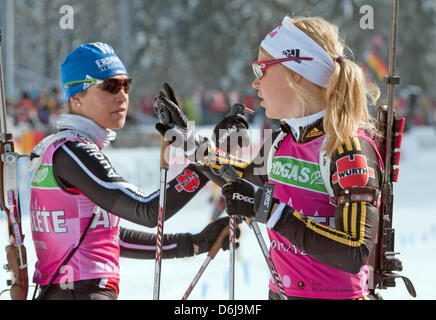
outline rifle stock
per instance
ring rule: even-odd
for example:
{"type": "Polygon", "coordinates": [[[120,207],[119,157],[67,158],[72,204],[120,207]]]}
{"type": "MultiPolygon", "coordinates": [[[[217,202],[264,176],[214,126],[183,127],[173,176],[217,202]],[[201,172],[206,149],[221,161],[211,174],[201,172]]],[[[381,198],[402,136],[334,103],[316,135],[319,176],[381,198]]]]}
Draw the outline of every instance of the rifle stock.
{"type": "Polygon", "coordinates": [[[12,273],[12,279],[7,283],[11,285],[10,294],[12,300],[26,300],[28,289],[28,279],[26,250],[23,243],[23,235],[21,229],[21,215],[18,190],[17,175],[17,162],[19,155],[15,152],[11,134],[7,133],[6,116],[6,109],[3,71],[2,66],[2,37],[0,28],[0,108],[1,122],[0,155],[0,190],[1,206],[7,217],[7,230],[10,243],[6,248],[8,265],[5,268],[12,273]]]}

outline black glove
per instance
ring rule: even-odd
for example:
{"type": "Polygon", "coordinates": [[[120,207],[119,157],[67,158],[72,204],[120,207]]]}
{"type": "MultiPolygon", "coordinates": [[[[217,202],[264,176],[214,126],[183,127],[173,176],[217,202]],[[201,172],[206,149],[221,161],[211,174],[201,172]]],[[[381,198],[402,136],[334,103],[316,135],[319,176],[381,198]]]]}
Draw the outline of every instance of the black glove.
{"type": "Polygon", "coordinates": [[[222,187],[222,192],[225,198],[227,207],[227,211],[228,215],[237,215],[251,218],[255,216],[255,196],[257,192],[262,193],[262,189],[242,179],[237,180],[226,184],[222,187]]]}
{"type": "Polygon", "coordinates": [[[213,143],[206,138],[196,135],[194,131],[188,128],[188,122],[186,117],[181,110],[178,104],[173,88],[165,82],[163,85],[163,91],[160,91],[158,96],[154,97],[153,103],[154,109],[159,118],[160,122],[155,125],[156,130],[164,137],[166,141],[171,141],[172,147],[183,149],[185,157],[192,161],[202,163],[209,156],[213,156],[215,153],[215,147],[213,143]]]}
{"type": "Polygon", "coordinates": [[[267,223],[274,205],[279,203],[280,201],[273,197],[274,184],[269,183],[265,183],[263,188],[255,185],[243,179],[239,179],[228,183],[221,188],[226,202],[228,215],[237,215],[249,218],[255,218],[257,222],[267,223]]]}
{"type": "MultiPolygon", "coordinates": [[[[160,91],[158,96],[154,96],[153,104],[154,110],[158,117],[161,122],[156,124],[155,127],[164,138],[167,131],[175,127],[176,127],[182,130],[187,130],[187,119],[179,107],[178,102],[173,89],[169,84],[165,83],[163,85],[163,91],[160,91]]],[[[176,141],[174,138],[172,142],[176,141]]]]}
{"type": "Polygon", "coordinates": [[[217,147],[224,151],[228,153],[232,153],[236,150],[237,146],[244,147],[248,146],[250,143],[250,138],[248,134],[248,130],[249,126],[248,122],[244,115],[245,105],[237,103],[232,106],[230,112],[215,126],[212,139],[217,147]]]}
{"type": "MultiPolygon", "coordinates": [[[[210,223],[199,233],[192,236],[193,241],[199,248],[198,254],[204,253],[209,251],[213,245],[223,229],[224,228],[229,225],[229,217],[221,218],[215,221],[210,223]]],[[[228,241],[223,241],[221,248],[224,250],[229,250],[229,241],[227,236],[226,239],[228,241]]],[[[239,227],[236,227],[236,239],[238,239],[240,235],[240,231],[239,227]]],[[[236,225],[242,222],[240,219],[236,219],[236,225]]],[[[239,248],[239,243],[236,242],[236,248],[239,248]]]]}

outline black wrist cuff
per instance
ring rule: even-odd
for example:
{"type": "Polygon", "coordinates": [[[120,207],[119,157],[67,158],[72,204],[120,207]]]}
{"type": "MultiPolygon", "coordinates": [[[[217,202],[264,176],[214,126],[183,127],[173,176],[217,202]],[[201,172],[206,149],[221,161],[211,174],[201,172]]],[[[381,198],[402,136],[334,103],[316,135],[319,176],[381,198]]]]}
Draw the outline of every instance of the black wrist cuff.
{"type": "Polygon", "coordinates": [[[287,205],[285,205],[280,216],[280,217],[272,229],[273,230],[277,232],[281,225],[286,225],[290,222],[288,220],[292,218],[295,210],[294,208],[287,205]]]}
{"type": "Polygon", "coordinates": [[[276,184],[268,183],[264,183],[263,189],[259,189],[256,193],[254,202],[255,202],[254,206],[255,210],[255,221],[262,223],[267,223],[271,213],[272,208],[274,204],[278,202],[278,199],[273,198],[274,189],[276,184]]]}

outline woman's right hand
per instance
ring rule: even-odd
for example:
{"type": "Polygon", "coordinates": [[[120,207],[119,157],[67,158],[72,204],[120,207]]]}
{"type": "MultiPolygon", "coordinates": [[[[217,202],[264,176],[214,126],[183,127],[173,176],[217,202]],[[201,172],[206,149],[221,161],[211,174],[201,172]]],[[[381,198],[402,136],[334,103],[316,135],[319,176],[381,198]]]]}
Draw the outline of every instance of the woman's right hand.
{"type": "Polygon", "coordinates": [[[160,91],[158,96],[155,97],[153,103],[154,109],[159,118],[160,122],[155,125],[156,130],[163,136],[166,141],[171,141],[172,146],[183,150],[185,157],[194,162],[202,164],[207,158],[214,155],[215,151],[215,145],[208,139],[195,134],[195,128],[188,128],[188,122],[186,117],[179,106],[176,96],[172,87],[168,83],[163,83],[163,91],[160,91]]]}
{"type": "Polygon", "coordinates": [[[160,91],[158,96],[154,97],[153,105],[155,113],[159,116],[160,123],[156,124],[156,128],[163,137],[168,130],[176,127],[182,129],[187,129],[187,119],[179,106],[175,93],[173,89],[168,83],[163,83],[163,91],[160,91]]]}

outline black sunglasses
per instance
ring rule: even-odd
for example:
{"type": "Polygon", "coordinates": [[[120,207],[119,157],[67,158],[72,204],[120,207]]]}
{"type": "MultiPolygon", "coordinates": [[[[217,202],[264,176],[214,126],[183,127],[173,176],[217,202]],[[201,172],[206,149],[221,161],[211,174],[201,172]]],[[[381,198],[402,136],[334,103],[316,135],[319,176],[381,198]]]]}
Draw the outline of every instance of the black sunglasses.
{"type": "Polygon", "coordinates": [[[70,82],[64,85],[65,88],[83,83],[88,83],[96,84],[98,88],[108,93],[115,94],[119,93],[122,88],[127,95],[130,90],[132,82],[131,78],[124,79],[108,78],[103,80],[99,79],[89,79],[70,82]]]}

